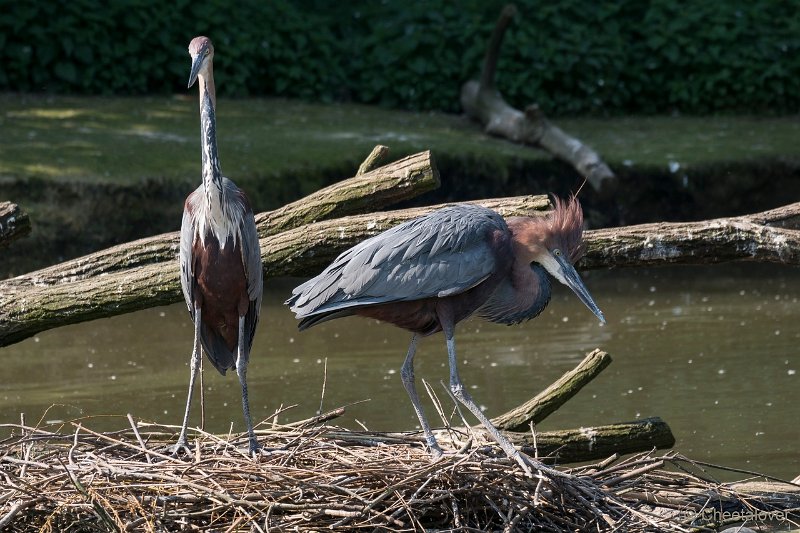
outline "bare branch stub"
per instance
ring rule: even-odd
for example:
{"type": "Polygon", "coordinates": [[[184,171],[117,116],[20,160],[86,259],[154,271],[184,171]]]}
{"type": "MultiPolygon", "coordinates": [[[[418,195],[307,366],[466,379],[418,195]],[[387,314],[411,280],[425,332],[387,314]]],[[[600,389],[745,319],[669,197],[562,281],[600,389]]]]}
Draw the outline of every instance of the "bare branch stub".
{"type": "Polygon", "coordinates": [[[517,12],[516,7],[510,4],[503,8],[493,31],[484,61],[480,79],[467,81],[461,89],[461,103],[467,115],[482,123],[487,134],[503,137],[515,142],[541,148],[574,167],[580,174],[586,178],[595,190],[600,190],[604,183],[616,176],[596,152],[576,138],[572,137],[550,122],[536,104],[531,104],[523,111],[511,107],[496,89],[494,82],[499,54],[504,34],[517,12]]]}
{"type": "Polygon", "coordinates": [[[480,91],[493,90],[495,74],[503,38],[508,27],[518,12],[515,4],[507,4],[502,10],[492,34],[485,58],[482,72],[480,80],[480,91]]]}
{"type": "Polygon", "coordinates": [[[14,241],[28,234],[31,229],[30,220],[26,212],[19,207],[18,205],[8,201],[2,201],[0,204],[0,249],[9,245],[14,241]]]}

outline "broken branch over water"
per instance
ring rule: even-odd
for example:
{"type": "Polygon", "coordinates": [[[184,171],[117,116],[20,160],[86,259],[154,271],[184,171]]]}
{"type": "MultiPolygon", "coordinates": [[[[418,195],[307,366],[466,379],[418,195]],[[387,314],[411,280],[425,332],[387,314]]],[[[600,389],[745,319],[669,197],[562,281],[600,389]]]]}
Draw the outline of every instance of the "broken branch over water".
{"type": "Polygon", "coordinates": [[[492,423],[500,430],[523,432],[528,430],[531,424],[538,424],[555,411],[577,393],[611,363],[611,356],[603,351],[596,349],[590,353],[573,369],[566,373],[543,391],[523,404],[511,410],[492,419],[492,423]]]}

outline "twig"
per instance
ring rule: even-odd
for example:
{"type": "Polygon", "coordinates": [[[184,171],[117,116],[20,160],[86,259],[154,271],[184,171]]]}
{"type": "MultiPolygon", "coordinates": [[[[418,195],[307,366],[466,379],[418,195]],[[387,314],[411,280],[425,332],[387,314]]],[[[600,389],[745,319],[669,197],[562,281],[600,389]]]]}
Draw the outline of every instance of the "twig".
{"type": "Polygon", "coordinates": [[[322,384],[322,388],[320,398],[320,402],[319,407],[317,413],[322,415],[323,411],[323,405],[326,387],[327,379],[327,357],[325,357],[324,362],[323,380],[322,384]]]}
{"type": "Polygon", "coordinates": [[[146,457],[147,463],[152,463],[150,453],[145,444],[139,432],[136,424],[131,414],[128,412],[127,417],[133,431],[141,447],[141,448],[145,450],[146,457]]]}

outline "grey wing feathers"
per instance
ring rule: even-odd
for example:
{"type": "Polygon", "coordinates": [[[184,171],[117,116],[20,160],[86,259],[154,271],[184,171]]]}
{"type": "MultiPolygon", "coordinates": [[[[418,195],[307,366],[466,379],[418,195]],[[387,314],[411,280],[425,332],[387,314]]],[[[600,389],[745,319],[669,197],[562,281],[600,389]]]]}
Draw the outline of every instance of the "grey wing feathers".
{"type": "Polygon", "coordinates": [[[245,319],[245,334],[248,340],[248,352],[252,344],[259,317],[263,292],[263,271],[259,239],[252,211],[242,192],[243,203],[246,208],[242,220],[240,229],[242,256],[247,283],[247,287],[250,303],[245,319]]]}
{"type": "Polygon", "coordinates": [[[508,231],[505,221],[495,212],[479,206],[463,204],[445,208],[399,225],[365,241],[343,253],[319,275],[294,289],[293,295],[287,302],[298,318],[363,305],[446,296],[462,292],[476,285],[488,277],[495,267],[495,260],[488,239],[492,231],[508,231]]]}
{"type": "Polygon", "coordinates": [[[196,219],[194,214],[200,206],[197,203],[197,199],[202,197],[202,184],[194,191],[187,198],[183,214],[180,235],[180,246],[179,250],[180,270],[180,278],[183,295],[193,321],[195,317],[193,298],[194,283],[193,278],[192,249],[194,238],[196,231],[196,219]]]}

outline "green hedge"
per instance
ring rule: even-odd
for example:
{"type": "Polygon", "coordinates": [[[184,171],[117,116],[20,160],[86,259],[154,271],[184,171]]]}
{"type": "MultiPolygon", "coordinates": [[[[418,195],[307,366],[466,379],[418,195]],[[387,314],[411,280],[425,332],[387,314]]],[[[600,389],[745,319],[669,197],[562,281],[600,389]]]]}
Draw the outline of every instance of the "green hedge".
{"type": "MultiPolygon", "coordinates": [[[[207,34],[215,41],[219,94],[228,96],[273,95],[328,101],[346,100],[408,109],[458,111],[460,84],[478,75],[487,40],[503,2],[463,0],[336,2],[325,0],[222,1],[86,0],[25,2],[0,0],[0,91],[100,94],[185,93],[189,63],[186,46],[193,35],[207,34]]],[[[800,112],[800,4],[796,1],[621,0],[617,2],[528,0],[518,2],[519,16],[506,35],[497,84],[510,103],[519,107],[535,101],[550,115],[642,113],[800,112]]]]}

